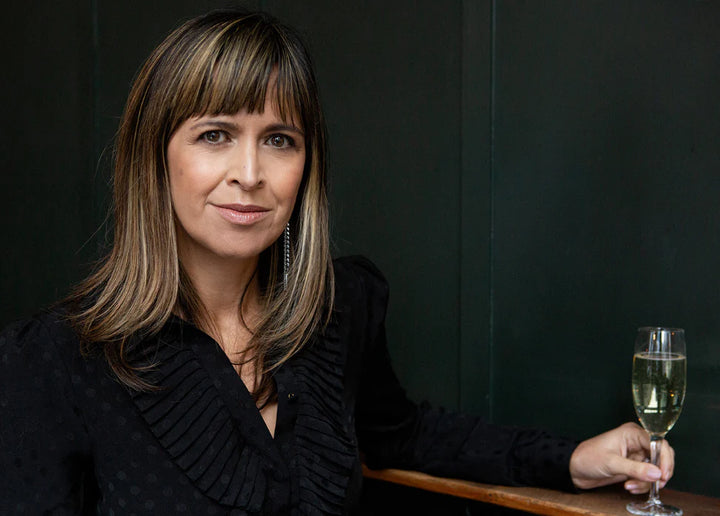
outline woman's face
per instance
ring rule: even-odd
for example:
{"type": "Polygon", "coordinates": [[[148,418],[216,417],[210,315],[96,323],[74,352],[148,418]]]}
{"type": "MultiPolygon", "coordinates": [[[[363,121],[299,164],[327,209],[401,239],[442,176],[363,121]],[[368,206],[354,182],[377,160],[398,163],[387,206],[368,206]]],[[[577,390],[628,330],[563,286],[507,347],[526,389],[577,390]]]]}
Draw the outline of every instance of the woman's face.
{"type": "Polygon", "coordinates": [[[233,114],[210,115],[187,119],[173,134],[166,149],[171,194],[176,220],[180,258],[196,260],[206,258],[254,259],[281,235],[291,215],[303,173],[306,152],[303,130],[282,120],[268,100],[262,114],[243,111],[233,114]]]}

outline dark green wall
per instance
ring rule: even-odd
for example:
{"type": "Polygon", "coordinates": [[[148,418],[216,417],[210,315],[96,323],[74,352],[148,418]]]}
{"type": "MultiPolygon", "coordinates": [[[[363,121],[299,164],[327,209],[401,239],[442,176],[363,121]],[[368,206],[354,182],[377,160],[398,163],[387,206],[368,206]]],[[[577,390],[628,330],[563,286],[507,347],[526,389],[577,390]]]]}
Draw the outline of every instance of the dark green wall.
{"type": "MultiPolygon", "coordinates": [[[[388,332],[398,372],[412,396],[482,414],[498,422],[540,425],[583,438],[635,417],[630,402],[629,371],[635,328],[648,323],[686,327],[689,356],[689,386],[686,408],[671,438],[678,455],[673,488],[720,496],[720,447],[712,437],[720,422],[720,327],[720,280],[713,265],[720,257],[720,166],[720,5],[716,2],[632,1],[438,1],[360,2],[266,0],[243,3],[271,11],[304,32],[316,61],[330,131],[334,253],[365,253],[379,264],[392,285],[388,332]]],[[[233,2],[68,0],[11,5],[0,26],[9,71],[1,79],[5,103],[0,145],[4,167],[0,191],[6,243],[0,262],[0,323],[27,314],[59,297],[84,274],[106,239],[102,217],[108,200],[108,151],[131,79],[145,56],[181,19],[233,2]]]]}
{"type": "Polygon", "coordinates": [[[646,324],[685,327],[688,341],[688,387],[686,408],[670,438],[678,453],[675,487],[720,496],[720,445],[711,436],[720,425],[720,318],[720,278],[716,272],[720,251],[720,139],[720,4],[713,2],[588,2],[578,10],[573,2],[498,3],[496,21],[493,280],[496,418],[503,421],[535,422],[586,435],[610,423],[633,418],[628,379],[635,328],[646,324]]]}

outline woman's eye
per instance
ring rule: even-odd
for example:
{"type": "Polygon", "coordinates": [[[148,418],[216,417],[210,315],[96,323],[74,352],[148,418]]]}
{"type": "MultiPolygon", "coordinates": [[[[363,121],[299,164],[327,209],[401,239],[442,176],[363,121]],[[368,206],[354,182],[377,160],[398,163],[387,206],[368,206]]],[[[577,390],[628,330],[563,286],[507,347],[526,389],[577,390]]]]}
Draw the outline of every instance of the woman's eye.
{"type": "Polygon", "coordinates": [[[294,146],[294,140],[290,137],[286,135],[280,134],[273,134],[268,138],[267,143],[271,146],[277,148],[283,148],[290,147],[294,146]]]}
{"type": "Polygon", "coordinates": [[[212,130],[206,132],[201,135],[201,139],[209,143],[214,144],[221,143],[226,140],[226,136],[222,131],[216,130],[212,130]]]}

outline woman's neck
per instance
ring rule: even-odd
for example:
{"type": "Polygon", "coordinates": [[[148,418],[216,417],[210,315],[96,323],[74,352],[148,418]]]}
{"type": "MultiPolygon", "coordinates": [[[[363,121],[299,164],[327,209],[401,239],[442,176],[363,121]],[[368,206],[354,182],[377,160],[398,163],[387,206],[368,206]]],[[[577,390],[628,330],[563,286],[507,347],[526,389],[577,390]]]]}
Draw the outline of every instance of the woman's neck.
{"type": "Polygon", "coordinates": [[[255,273],[258,265],[258,257],[243,259],[225,259],[209,253],[200,257],[197,253],[181,253],[181,263],[207,313],[213,327],[209,328],[223,348],[229,354],[243,351],[252,334],[250,329],[258,311],[259,292],[255,273]]]}

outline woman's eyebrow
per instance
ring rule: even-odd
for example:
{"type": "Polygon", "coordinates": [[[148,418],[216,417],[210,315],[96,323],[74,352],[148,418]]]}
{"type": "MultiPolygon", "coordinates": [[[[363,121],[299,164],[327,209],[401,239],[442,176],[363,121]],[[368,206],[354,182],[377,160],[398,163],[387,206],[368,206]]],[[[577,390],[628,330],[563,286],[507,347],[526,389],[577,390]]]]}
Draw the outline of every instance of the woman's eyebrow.
{"type": "MultiPolygon", "coordinates": [[[[212,119],[203,119],[191,125],[189,129],[195,130],[207,127],[211,127],[231,131],[235,131],[239,130],[239,125],[233,122],[220,119],[210,118],[212,119]]],[[[279,123],[267,125],[265,130],[270,132],[277,131],[283,131],[292,132],[304,137],[304,133],[301,129],[294,125],[279,123]]]]}
{"type": "Polygon", "coordinates": [[[298,134],[304,137],[304,132],[299,128],[297,126],[285,124],[272,124],[266,128],[269,131],[282,131],[293,132],[298,134]]]}
{"type": "Polygon", "coordinates": [[[192,125],[189,129],[194,130],[209,126],[218,128],[226,130],[237,130],[238,128],[237,124],[219,119],[204,119],[192,125]]]}

